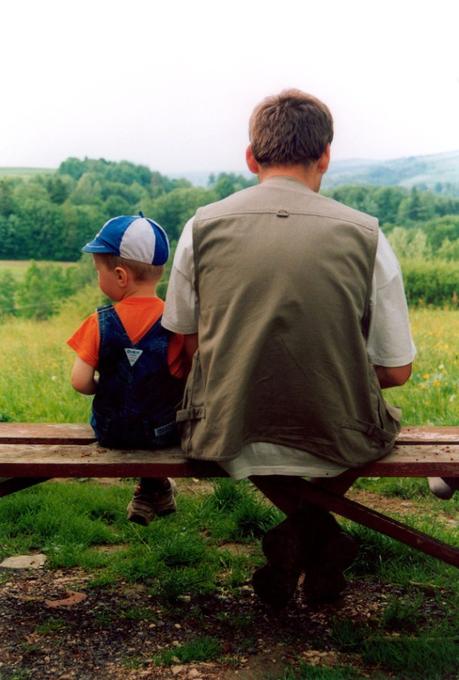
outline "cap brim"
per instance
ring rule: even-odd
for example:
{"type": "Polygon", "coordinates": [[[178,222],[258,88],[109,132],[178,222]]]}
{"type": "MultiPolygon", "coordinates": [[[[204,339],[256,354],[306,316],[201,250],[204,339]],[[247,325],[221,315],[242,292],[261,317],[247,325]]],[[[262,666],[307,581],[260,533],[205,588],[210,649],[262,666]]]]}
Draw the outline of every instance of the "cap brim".
{"type": "Polygon", "coordinates": [[[113,254],[114,250],[106,245],[94,240],[85,245],[81,250],[82,252],[89,253],[113,254]]]}

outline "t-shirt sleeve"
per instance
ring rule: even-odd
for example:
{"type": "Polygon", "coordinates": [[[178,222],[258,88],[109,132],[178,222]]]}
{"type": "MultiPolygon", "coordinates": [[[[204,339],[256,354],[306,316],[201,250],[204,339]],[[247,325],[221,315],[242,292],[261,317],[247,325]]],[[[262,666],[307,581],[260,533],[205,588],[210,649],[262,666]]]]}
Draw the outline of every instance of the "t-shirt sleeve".
{"type": "Polygon", "coordinates": [[[371,300],[372,313],[367,348],[370,359],[373,364],[388,367],[394,367],[406,365],[412,362],[417,352],[411,335],[407,305],[400,266],[394,253],[384,234],[380,231],[379,233],[371,300]]]}
{"type": "Polygon", "coordinates": [[[67,344],[75,351],[80,358],[95,369],[98,367],[98,363],[100,340],[99,330],[98,326],[97,313],[94,313],[86,319],[72,336],[67,340],[67,344]]]}
{"type": "Polygon", "coordinates": [[[195,334],[198,330],[199,304],[195,288],[195,281],[192,230],[193,218],[188,221],[183,230],[178,243],[169,280],[168,285],[164,310],[161,324],[166,328],[176,333],[187,334],[195,334]]]}
{"type": "Polygon", "coordinates": [[[172,334],[169,341],[168,350],[168,363],[170,374],[177,378],[182,379],[186,378],[189,371],[189,363],[185,353],[184,340],[184,336],[180,334],[172,334]]]}

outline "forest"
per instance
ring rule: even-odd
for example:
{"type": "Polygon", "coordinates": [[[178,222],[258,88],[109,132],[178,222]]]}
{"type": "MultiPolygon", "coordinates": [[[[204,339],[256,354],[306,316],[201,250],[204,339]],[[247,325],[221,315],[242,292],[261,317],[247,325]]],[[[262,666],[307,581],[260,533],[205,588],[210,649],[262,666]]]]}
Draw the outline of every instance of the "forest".
{"type": "MultiPolygon", "coordinates": [[[[93,236],[107,219],[120,214],[135,214],[140,210],[157,221],[167,230],[173,248],[185,223],[200,206],[223,198],[234,192],[254,184],[255,180],[236,173],[222,173],[209,176],[207,187],[195,186],[186,179],[170,178],[145,166],[126,161],[116,162],[99,159],[67,158],[55,171],[23,176],[0,176],[0,260],[65,261],[79,263],[64,269],[60,266],[32,264],[23,280],[19,283],[5,267],[0,275],[0,315],[15,315],[38,318],[47,318],[59,309],[62,300],[78,291],[84,283],[92,280],[91,263],[81,259],[81,246],[93,236]]],[[[355,208],[377,216],[402,264],[408,300],[412,306],[427,305],[458,307],[459,288],[459,198],[431,192],[414,187],[409,189],[398,186],[343,185],[324,191],[331,197],[355,208]]],[[[164,281],[159,292],[164,294],[164,281]]]]}

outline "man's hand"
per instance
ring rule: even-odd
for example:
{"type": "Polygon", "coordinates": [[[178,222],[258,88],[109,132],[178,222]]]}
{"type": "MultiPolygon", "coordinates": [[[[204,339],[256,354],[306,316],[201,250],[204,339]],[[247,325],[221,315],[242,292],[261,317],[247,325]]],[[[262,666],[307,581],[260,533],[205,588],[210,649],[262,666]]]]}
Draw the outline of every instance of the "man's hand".
{"type": "Polygon", "coordinates": [[[380,384],[381,388],[386,388],[400,386],[406,383],[411,376],[412,368],[412,363],[406,365],[397,367],[387,367],[375,365],[374,368],[380,384]]]}

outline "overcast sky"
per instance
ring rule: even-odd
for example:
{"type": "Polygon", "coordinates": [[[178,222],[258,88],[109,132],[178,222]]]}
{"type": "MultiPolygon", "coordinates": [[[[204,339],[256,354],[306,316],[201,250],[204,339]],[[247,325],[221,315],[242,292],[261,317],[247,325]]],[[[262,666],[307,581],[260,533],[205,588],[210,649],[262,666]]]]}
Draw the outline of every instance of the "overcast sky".
{"type": "Polygon", "coordinates": [[[315,94],[328,103],[335,117],[334,158],[390,158],[459,149],[459,2],[455,0],[302,0],[194,0],[3,0],[0,10],[1,99],[0,104],[0,166],[32,166],[55,167],[68,156],[85,156],[139,162],[168,174],[197,170],[239,170],[244,167],[243,156],[247,140],[247,121],[252,108],[264,96],[291,85],[315,94]]]}

